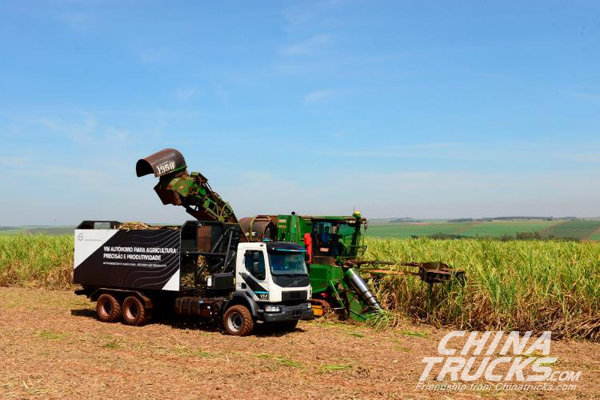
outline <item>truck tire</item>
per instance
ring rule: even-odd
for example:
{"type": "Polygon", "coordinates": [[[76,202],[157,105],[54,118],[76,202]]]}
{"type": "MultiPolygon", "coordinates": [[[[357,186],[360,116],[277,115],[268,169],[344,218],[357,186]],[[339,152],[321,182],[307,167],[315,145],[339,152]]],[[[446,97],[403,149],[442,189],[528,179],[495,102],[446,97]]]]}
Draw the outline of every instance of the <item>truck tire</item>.
{"type": "Polygon", "coordinates": [[[114,322],[118,321],[121,316],[121,307],[119,303],[115,297],[110,294],[104,293],[98,298],[96,308],[97,315],[99,320],[105,322],[114,322]]]}
{"type": "Polygon", "coordinates": [[[240,336],[245,336],[250,334],[254,328],[254,322],[251,314],[247,307],[240,305],[235,305],[227,309],[223,317],[223,322],[226,333],[231,335],[240,336]]]}
{"type": "Polygon", "coordinates": [[[124,300],[122,308],[122,315],[123,323],[127,325],[138,326],[144,325],[149,319],[149,315],[147,311],[142,303],[138,297],[134,296],[129,296],[124,300]]]}

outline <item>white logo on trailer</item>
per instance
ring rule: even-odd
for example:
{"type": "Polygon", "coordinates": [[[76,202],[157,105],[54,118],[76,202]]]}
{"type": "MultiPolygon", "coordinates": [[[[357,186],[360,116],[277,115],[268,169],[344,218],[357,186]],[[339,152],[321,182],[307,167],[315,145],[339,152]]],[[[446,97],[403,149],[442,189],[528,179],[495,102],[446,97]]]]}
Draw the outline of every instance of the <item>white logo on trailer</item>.
{"type": "Polygon", "coordinates": [[[76,236],[78,241],[75,245],[74,264],[74,268],[76,268],[117,233],[120,230],[96,229],[90,229],[88,230],[76,230],[76,236]]]}

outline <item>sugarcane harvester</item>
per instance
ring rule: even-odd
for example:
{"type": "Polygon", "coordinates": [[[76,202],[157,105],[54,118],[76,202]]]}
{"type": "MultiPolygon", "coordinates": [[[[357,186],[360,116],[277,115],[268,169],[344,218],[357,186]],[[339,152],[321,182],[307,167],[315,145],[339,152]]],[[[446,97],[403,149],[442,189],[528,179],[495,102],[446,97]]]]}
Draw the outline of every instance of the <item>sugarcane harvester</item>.
{"type": "Polygon", "coordinates": [[[241,218],[240,223],[248,241],[275,240],[286,241],[303,244],[308,250],[311,283],[313,290],[313,309],[316,316],[332,311],[343,317],[363,322],[371,312],[383,309],[361,274],[368,275],[376,279],[384,275],[414,275],[430,285],[454,279],[462,280],[464,276],[462,271],[457,271],[443,262],[407,262],[400,265],[402,269],[383,269],[396,263],[376,260],[368,260],[364,258],[367,247],[364,242],[364,231],[367,227],[367,220],[361,216],[360,212],[354,212],[352,216],[303,216],[293,213],[285,215],[261,215],[251,218],[241,218]]]}
{"type": "MultiPolygon", "coordinates": [[[[200,220],[211,220],[239,224],[243,233],[239,240],[250,242],[275,241],[300,244],[306,248],[313,296],[312,301],[315,317],[333,311],[344,317],[364,322],[370,312],[383,309],[360,273],[365,272],[375,275],[394,273],[388,270],[366,270],[365,266],[392,264],[378,261],[363,260],[365,249],[363,231],[366,227],[366,219],[356,212],[351,216],[299,216],[294,213],[283,215],[264,215],[238,220],[231,206],[212,190],[206,177],[197,172],[188,173],[185,161],[180,152],[174,149],[166,149],[138,161],[136,169],[138,177],[152,173],[160,179],[154,189],[164,205],[183,206],[189,214],[200,220]]],[[[449,267],[442,263],[411,263],[407,265],[419,269],[418,275],[429,284],[450,279],[453,275],[449,267]]]]}
{"type": "Polygon", "coordinates": [[[358,271],[348,263],[362,258],[366,249],[362,230],[367,221],[358,212],[350,216],[301,216],[293,213],[284,215],[261,215],[251,218],[241,218],[240,223],[245,234],[249,241],[280,240],[303,244],[307,249],[311,282],[313,289],[313,308],[316,317],[333,311],[343,318],[364,321],[370,312],[382,309],[376,297],[358,271]]]}

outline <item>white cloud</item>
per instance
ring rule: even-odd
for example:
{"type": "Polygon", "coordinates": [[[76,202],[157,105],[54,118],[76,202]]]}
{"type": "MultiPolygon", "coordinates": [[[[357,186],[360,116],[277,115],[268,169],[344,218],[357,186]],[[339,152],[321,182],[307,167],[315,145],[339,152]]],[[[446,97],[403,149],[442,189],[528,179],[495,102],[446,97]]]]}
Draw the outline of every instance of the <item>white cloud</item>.
{"type": "Polygon", "coordinates": [[[87,30],[91,27],[92,23],[92,19],[90,15],[86,13],[78,12],[70,12],[59,15],[59,19],[66,24],[70,29],[78,31],[83,31],[87,30]]]}
{"type": "Polygon", "coordinates": [[[600,101],[600,92],[585,91],[575,90],[565,90],[560,92],[561,93],[566,96],[579,100],[587,101],[591,101],[595,102],[600,101]]]}
{"type": "Polygon", "coordinates": [[[137,56],[140,62],[147,64],[151,64],[160,62],[166,59],[168,54],[167,49],[163,47],[142,46],[136,47],[133,51],[137,56]]]}
{"type": "Polygon", "coordinates": [[[199,92],[198,88],[192,87],[188,87],[186,88],[180,88],[175,91],[175,95],[179,101],[187,101],[189,100],[199,93],[199,92]]]}
{"type": "Polygon", "coordinates": [[[310,104],[319,103],[324,101],[331,97],[333,94],[334,96],[335,91],[330,89],[319,89],[321,90],[317,90],[310,92],[305,96],[304,101],[305,104],[310,104]]]}
{"type": "Polygon", "coordinates": [[[125,129],[99,123],[94,115],[86,112],[79,112],[79,121],[75,118],[68,120],[54,117],[48,118],[39,118],[36,122],[43,127],[52,132],[68,138],[79,145],[87,146],[117,142],[122,143],[126,142],[130,137],[130,132],[125,129]]]}
{"type": "Polygon", "coordinates": [[[288,56],[305,56],[317,54],[323,47],[332,42],[332,36],[327,34],[320,34],[311,37],[304,41],[285,47],[280,50],[280,54],[288,56]]]}
{"type": "Polygon", "coordinates": [[[4,156],[0,156],[0,168],[18,168],[26,166],[29,160],[28,158],[24,157],[4,156]]]}
{"type": "Polygon", "coordinates": [[[83,112],[85,113],[81,113],[82,118],[82,122],[67,122],[58,118],[40,118],[39,123],[50,131],[68,136],[71,140],[81,144],[90,144],[93,142],[93,138],[97,125],[95,117],[93,115],[83,112]]]}
{"type": "Polygon", "coordinates": [[[124,142],[128,139],[130,135],[129,131],[128,131],[124,129],[119,129],[111,127],[110,127],[108,128],[107,129],[106,140],[113,143],[116,142],[124,142]]]}
{"type": "Polygon", "coordinates": [[[349,158],[388,158],[411,159],[428,159],[437,161],[452,160],[469,162],[502,163],[509,165],[537,165],[541,168],[547,168],[552,169],[554,163],[576,162],[582,164],[600,164],[600,151],[589,151],[585,149],[597,147],[597,144],[589,143],[582,145],[575,143],[537,143],[533,142],[489,143],[431,142],[406,145],[391,145],[383,147],[378,147],[355,149],[310,149],[311,154],[330,157],[349,158]]]}
{"type": "Polygon", "coordinates": [[[221,101],[221,103],[228,107],[229,104],[229,92],[225,89],[223,87],[217,80],[213,80],[212,82],[213,90],[214,95],[221,101]]]}

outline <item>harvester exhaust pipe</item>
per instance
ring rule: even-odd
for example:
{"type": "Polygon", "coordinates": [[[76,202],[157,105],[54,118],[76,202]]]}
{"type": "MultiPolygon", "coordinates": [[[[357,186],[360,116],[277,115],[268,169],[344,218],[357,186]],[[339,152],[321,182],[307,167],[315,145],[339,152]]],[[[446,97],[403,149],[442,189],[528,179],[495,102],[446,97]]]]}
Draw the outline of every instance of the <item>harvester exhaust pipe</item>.
{"type": "Polygon", "coordinates": [[[346,272],[348,279],[349,277],[349,282],[356,291],[361,299],[371,308],[374,310],[381,310],[382,308],[375,296],[369,288],[366,283],[358,273],[354,269],[350,268],[346,272]]]}

